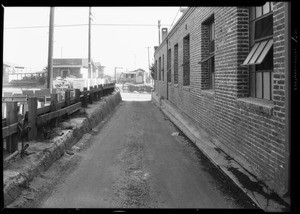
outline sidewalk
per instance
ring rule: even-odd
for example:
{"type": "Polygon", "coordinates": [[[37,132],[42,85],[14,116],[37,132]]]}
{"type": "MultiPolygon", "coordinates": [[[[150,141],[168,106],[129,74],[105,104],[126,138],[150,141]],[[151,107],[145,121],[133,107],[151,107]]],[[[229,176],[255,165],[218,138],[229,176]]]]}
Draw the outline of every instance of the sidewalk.
{"type": "Polygon", "coordinates": [[[262,209],[269,212],[280,212],[289,210],[289,204],[281,198],[275,194],[265,185],[233,159],[229,156],[222,150],[213,143],[211,142],[216,140],[211,138],[203,129],[198,126],[183,112],[170,102],[167,100],[162,99],[154,92],[152,92],[152,102],[157,105],[170,120],[193,142],[194,142],[199,149],[221,170],[239,187],[262,209]]]}
{"type": "Polygon", "coordinates": [[[88,105],[88,108],[82,108],[80,113],[77,113],[70,119],[60,123],[54,137],[49,140],[43,141],[35,141],[25,142],[30,145],[26,151],[31,154],[22,158],[18,155],[7,162],[3,163],[3,182],[4,208],[21,194],[23,188],[26,188],[32,179],[47,169],[78,141],[83,135],[91,130],[106,118],[122,100],[119,92],[113,94],[102,98],[101,100],[88,105]]]}

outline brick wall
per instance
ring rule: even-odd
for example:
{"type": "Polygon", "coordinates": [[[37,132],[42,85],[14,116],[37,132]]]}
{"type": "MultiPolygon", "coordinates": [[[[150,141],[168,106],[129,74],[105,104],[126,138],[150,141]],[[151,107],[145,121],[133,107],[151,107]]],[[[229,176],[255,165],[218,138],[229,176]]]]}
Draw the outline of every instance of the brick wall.
{"type": "Polygon", "coordinates": [[[171,55],[171,82],[167,88],[167,81],[156,81],[156,92],[166,98],[175,105],[182,110],[211,135],[212,141],[259,178],[281,195],[286,189],[286,178],[283,174],[287,165],[286,160],[285,143],[285,96],[284,85],[285,81],[284,56],[285,49],[284,44],[284,3],[275,2],[273,12],[273,36],[274,40],[273,51],[274,55],[273,88],[273,101],[268,101],[249,98],[249,72],[247,66],[241,66],[249,52],[249,14],[248,7],[204,7],[190,8],[181,18],[155,52],[155,60],[167,54],[167,50],[171,48],[171,52],[174,53],[174,45],[178,43],[178,84],[174,83],[174,54],[171,55]],[[204,22],[214,15],[215,31],[215,90],[208,90],[209,77],[207,63],[198,63],[208,55],[208,29],[204,22]],[[189,35],[190,40],[190,86],[183,86],[183,38],[189,35]]]}

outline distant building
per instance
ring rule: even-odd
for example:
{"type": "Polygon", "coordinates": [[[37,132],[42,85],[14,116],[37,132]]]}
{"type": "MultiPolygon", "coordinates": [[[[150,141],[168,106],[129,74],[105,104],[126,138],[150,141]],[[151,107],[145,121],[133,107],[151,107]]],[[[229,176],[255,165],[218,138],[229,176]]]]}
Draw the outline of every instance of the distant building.
{"type": "Polygon", "coordinates": [[[138,84],[145,83],[145,70],[139,68],[139,69],[132,71],[124,73],[123,72],[122,78],[122,82],[128,82],[138,84]]]}
{"type": "Polygon", "coordinates": [[[59,58],[57,59],[53,59],[53,78],[60,77],[67,77],[84,78],[101,78],[102,75],[103,77],[104,66],[101,65],[100,62],[95,62],[95,64],[92,60],[92,71],[90,77],[89,77],[88,70],[88,59],[86,58],[59,58]]]}
{"type": "Polygon", "coordinates": [[[18,73],[22,73],[26,72],[26,67],[24,66],[18,65],[14,63],[7,62],[3,62],[3,84],[8,84],[10,82],[11,78],[10,76],[16,75],[18,73]]]}

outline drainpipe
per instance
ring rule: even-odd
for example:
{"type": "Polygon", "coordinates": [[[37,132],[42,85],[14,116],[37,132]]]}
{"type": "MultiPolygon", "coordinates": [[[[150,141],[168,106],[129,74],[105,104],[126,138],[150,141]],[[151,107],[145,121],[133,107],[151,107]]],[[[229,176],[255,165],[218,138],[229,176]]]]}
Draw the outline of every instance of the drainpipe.
{"type": "Polygon", "coordinates": [[[166,53],[167,61],[167,73],[166,71],[167,75],[166,81],[167,79],[166,83],[166,87],[167,95],[166,97],[168,101],[168,71],[169,73],[168,68],[168,38],[166,38],[167,50],[167,55],[166,53]]]}

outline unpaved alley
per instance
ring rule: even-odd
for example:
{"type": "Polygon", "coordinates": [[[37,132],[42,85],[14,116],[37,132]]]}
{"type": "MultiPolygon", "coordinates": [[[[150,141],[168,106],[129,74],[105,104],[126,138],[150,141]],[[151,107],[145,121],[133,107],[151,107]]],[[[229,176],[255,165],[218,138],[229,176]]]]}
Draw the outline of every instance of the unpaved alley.
{"type": "MultiPolygon", "coordinates": [[[[149,101],[142,99],[138,101],[128,101],[124,100],[101,129],[91,135],[87,141],[88,147],[70,156],[61,158],[70,162],[59,165],[55,164],[47,171],[55,171],[51,184],[50,180],[48,187],[41,192],[48,192],[38,196],[38,200],[34,198],[30,199],[35,202],[34,207],[51,208],[256,208],[252,201],[210,162],[163,114],[158,108],[149,101]],[[64,166],[63,170],[58,168],[64,166]]],[[[41,179],[51,180],[50,175],[46,172],[43,178],[35,179],[31,185],[37,189],[41,179]]],[[[30,207],[29,201],[25,207],[30,207]]]]}

